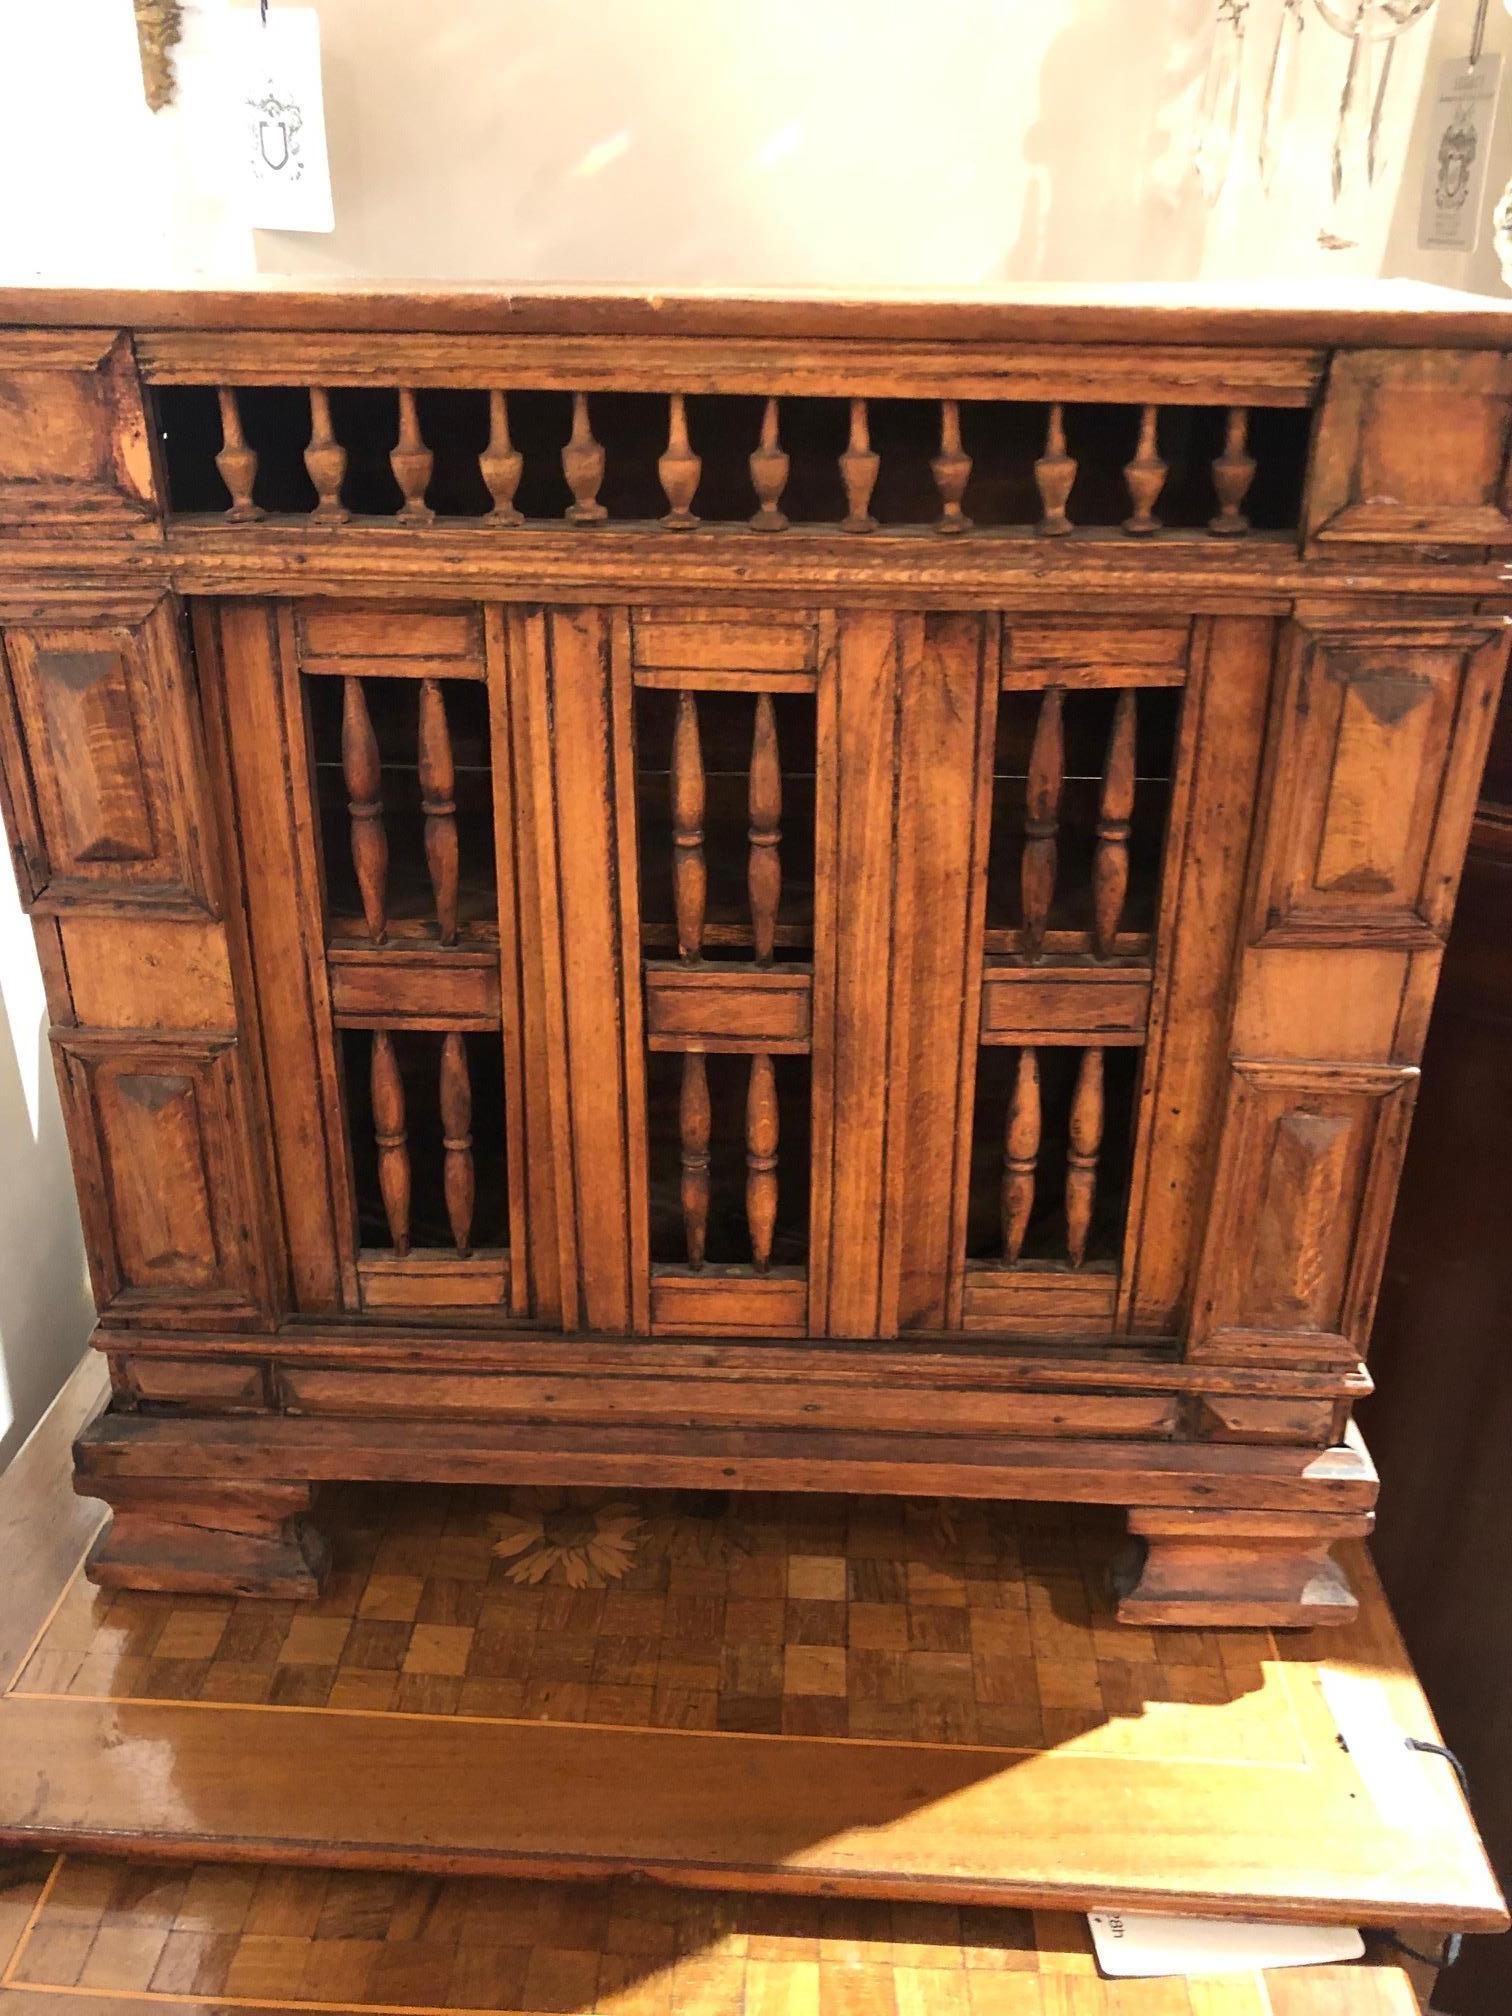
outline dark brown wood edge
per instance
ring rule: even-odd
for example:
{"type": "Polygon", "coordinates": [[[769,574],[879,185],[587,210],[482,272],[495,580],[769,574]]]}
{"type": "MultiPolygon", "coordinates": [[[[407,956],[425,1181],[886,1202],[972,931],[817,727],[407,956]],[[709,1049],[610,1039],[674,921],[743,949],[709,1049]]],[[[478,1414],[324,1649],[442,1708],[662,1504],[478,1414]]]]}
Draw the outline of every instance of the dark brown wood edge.
{"type": "Polygon", "coordinates": [[[700,1379],[782,1387],[807,1378],[862,1387],[982,1390],[1205,1392],[1268,1395],[1277,1393],[1358,1399],[1373,1389],[1366,1368],[1286,1368],[1282,1388],[1266,1367],[1189,1364],[1171,1343],[1143,1340],[1108,1346],[975,1340],[960,1332],[912,1333],[904,1348],[810,1338],[797,1348],[773,1341],[663,1335],[654,1340],[611,1333],[575,1336],[526,1328],[502,1335],[369,1319],[359,1328],[339,1323],[292,1322],[272,1336],[98,1326],[91,1340],[98,1351],[129,1358],[209,1359],[231,1355],[250,1362],[408,1372],[461,1371],[479,1375],[538,1373],[560,1378],[700,1379]]]}
{"type": "Polygon", "coordinates": [[[173,1480],[174,1486],[336,1481],[529,1482],[555,1485],[634,1484],[653,1473],[666,1488],[864,1491],[1085,1502],[1147,1507],[1185,1505],[1319,1513],[1371,1509],[1377,1496],[1377,1476],[1356,1430],[1334,1448],[1135,1440],[1117,1441],[831,1429],[822,1435],[786,1428],[685,1428],[655,1424],[586,1424],[293,1416],[172,1416],[110,1411],[84,1429],[75,1443],[76,1488],[109,1497],[114,1480],[173,1480]]]}

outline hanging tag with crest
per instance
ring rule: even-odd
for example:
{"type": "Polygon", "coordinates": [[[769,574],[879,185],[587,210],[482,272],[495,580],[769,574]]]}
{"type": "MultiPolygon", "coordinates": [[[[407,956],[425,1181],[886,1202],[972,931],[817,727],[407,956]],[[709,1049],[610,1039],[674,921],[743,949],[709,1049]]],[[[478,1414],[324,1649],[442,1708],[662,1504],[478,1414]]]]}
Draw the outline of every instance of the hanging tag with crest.
{"type": "Polygon", "coordinates": [[[223,16],[226,38],[226,83],[232,126],[234,194],[249,225],[261,229],[328,232],[335,229],[321,82],[319,18],[314,8],[274,6],[261,13],[255,8],[232,8],[223,16]]]}
{"type": "Polygon", "coordinates": [[[1441,66],[1432,96],[1417,241],[1420,249],[1472,251],[1478,241],[1503,59],[1483,49],[1487,0],[1480,0],[1469,58],[1452,60],[1441,66]]]}

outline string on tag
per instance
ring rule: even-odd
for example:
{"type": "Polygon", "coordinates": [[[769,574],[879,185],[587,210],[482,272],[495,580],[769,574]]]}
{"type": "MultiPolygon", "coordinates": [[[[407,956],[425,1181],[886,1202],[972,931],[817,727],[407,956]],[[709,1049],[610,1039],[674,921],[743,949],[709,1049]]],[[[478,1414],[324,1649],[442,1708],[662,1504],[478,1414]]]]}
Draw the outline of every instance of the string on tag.
{"type": "MultiPolygon", "coordinates": [[[[1482,54],[1486,30],[1489,7],[1489,0],[1478,0],[1477,12],[1473,31],[1468,67],[1473,72],[1477,65],[1482,54]]],[[[267,0],[262,0],[265,15],[267,0]]]]}

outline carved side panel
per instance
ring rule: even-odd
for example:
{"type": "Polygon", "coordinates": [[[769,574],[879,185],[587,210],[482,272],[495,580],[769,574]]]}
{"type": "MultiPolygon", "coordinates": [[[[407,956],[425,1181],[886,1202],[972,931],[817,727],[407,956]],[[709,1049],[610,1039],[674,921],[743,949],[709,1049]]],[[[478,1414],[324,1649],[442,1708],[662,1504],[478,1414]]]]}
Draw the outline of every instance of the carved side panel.
{"type": "Polygon", "coordinates": [[[1363,946],[1406,950],[1437,947],[1447,934],[1506,653],[1504,636],[1483,623],[1406,623],[1295,628],[1278,711],[1270,808],[1259,879],[1254,941],[1262,945],[1363,946]]]}
{"type": "Polygon", "coordinates": [[[109,331],[0,331],[0,524],[21,534],[80,519],[92,533],[139,530],[156,538],[157,494],[147,425],[129,337],[109,331]]]}
{"type": "Polygon", "coordinates": [[[1195,1305],[1193,1357],[1322,1365],[1354,1362],[1364,1351],[1418,1073],[1411,1067],[1245,1061],[1234,1064],[1195,1305]]]}
{"type": "Polygon", "coordinates": [[[191,684],[171,603],[164,601],[139,620],[81,626],[9,628],[3,637],[9,677],[0,705],[0,746],[20,885],[29,909],[46,913],[75,909],[197,917],[213,914],[201,768],[191,709],[191,684]]]}
{"type": "Polygon", "coordinates": [[[272,1305],[262,1224],[246,1148],[247,1126],[239,1058],[234,1037],[65,1030],[53,1035],[98,1304],[116,1322],[137,1320],[186,1327],[210,1321],[259,1322],[272,1305]]]}
{"type": "Polygon", "coordinates": [[[1508,443],[1512,364],[1498,351],[1364,351],[1340,354],[1333,362],[1314,455],[1305,515],[1309,541],[1397,542],[1480,547],[1512,545],[1508,487],[1508,443]]]}

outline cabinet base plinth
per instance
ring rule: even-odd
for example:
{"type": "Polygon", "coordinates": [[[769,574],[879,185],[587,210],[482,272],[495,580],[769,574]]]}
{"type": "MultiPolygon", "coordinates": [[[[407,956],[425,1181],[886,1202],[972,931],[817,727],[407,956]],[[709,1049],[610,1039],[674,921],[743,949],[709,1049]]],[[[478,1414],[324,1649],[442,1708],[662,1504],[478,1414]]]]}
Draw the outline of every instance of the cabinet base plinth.
{"type": "Polygon", "coordinates": [[[1374,1513],[1304,1514],[1135,1509],[1129,1515],[1131,1550],[1114,1574],[1118,1620],[1132,1624],[1204,1627],[1305,1627],[1349,1622],[1358,1612],[1358,1601],[1330,1551],[1336,1541],[1368,1535],[1374,1525],[1374,1513]]]}
{"type": "Polygon", "coordinates": [[[181,1593],[203,1593],[297,1599],[319,1595],[330,1563],[326,1540],[308,1517],[314,1491],[307,1485],[276,1483],[209,1484],[198,1481],[78,1478],[78,1489],[109,1502],[113,1517],[96,1540],[85,1565],[89,1579],[102,1587],[181,1593]]]}
{"type": "MultiPolygon", "coordinates": [[[[536,1421],[461,1412],[447,1417],[164,1414],[108,1409],[75,1442],[76,1489],[109,1504],[116,1518],[91,1557],[90,1576],[106,1586],[296,1597],[314,1594],[325,1571],[328,1549],[309,1521],[312,1492],[324,1484],[403,1483],[634,1490],[819,1492],[1133,1507],[1128,1522],[1144,1553],[1122,1583],[1119,1615],[1129,1621],[1302,1627],[1352,1618],[1357,1605],[1328,1553],[1337,1540],[1369,1533],[1378,1484],[1366,1450],[1353,1429],[1332,1448],[1125,1438],[894,1432],[836,1426],[820,1432],[749,1424],[651,1423],[612,1418],[613,1383],[606,1380],[603,1422],[536,1421]]],[[[394,1400],[413,1407],[412,1388],[399,1382],[394,1400]]]]}

